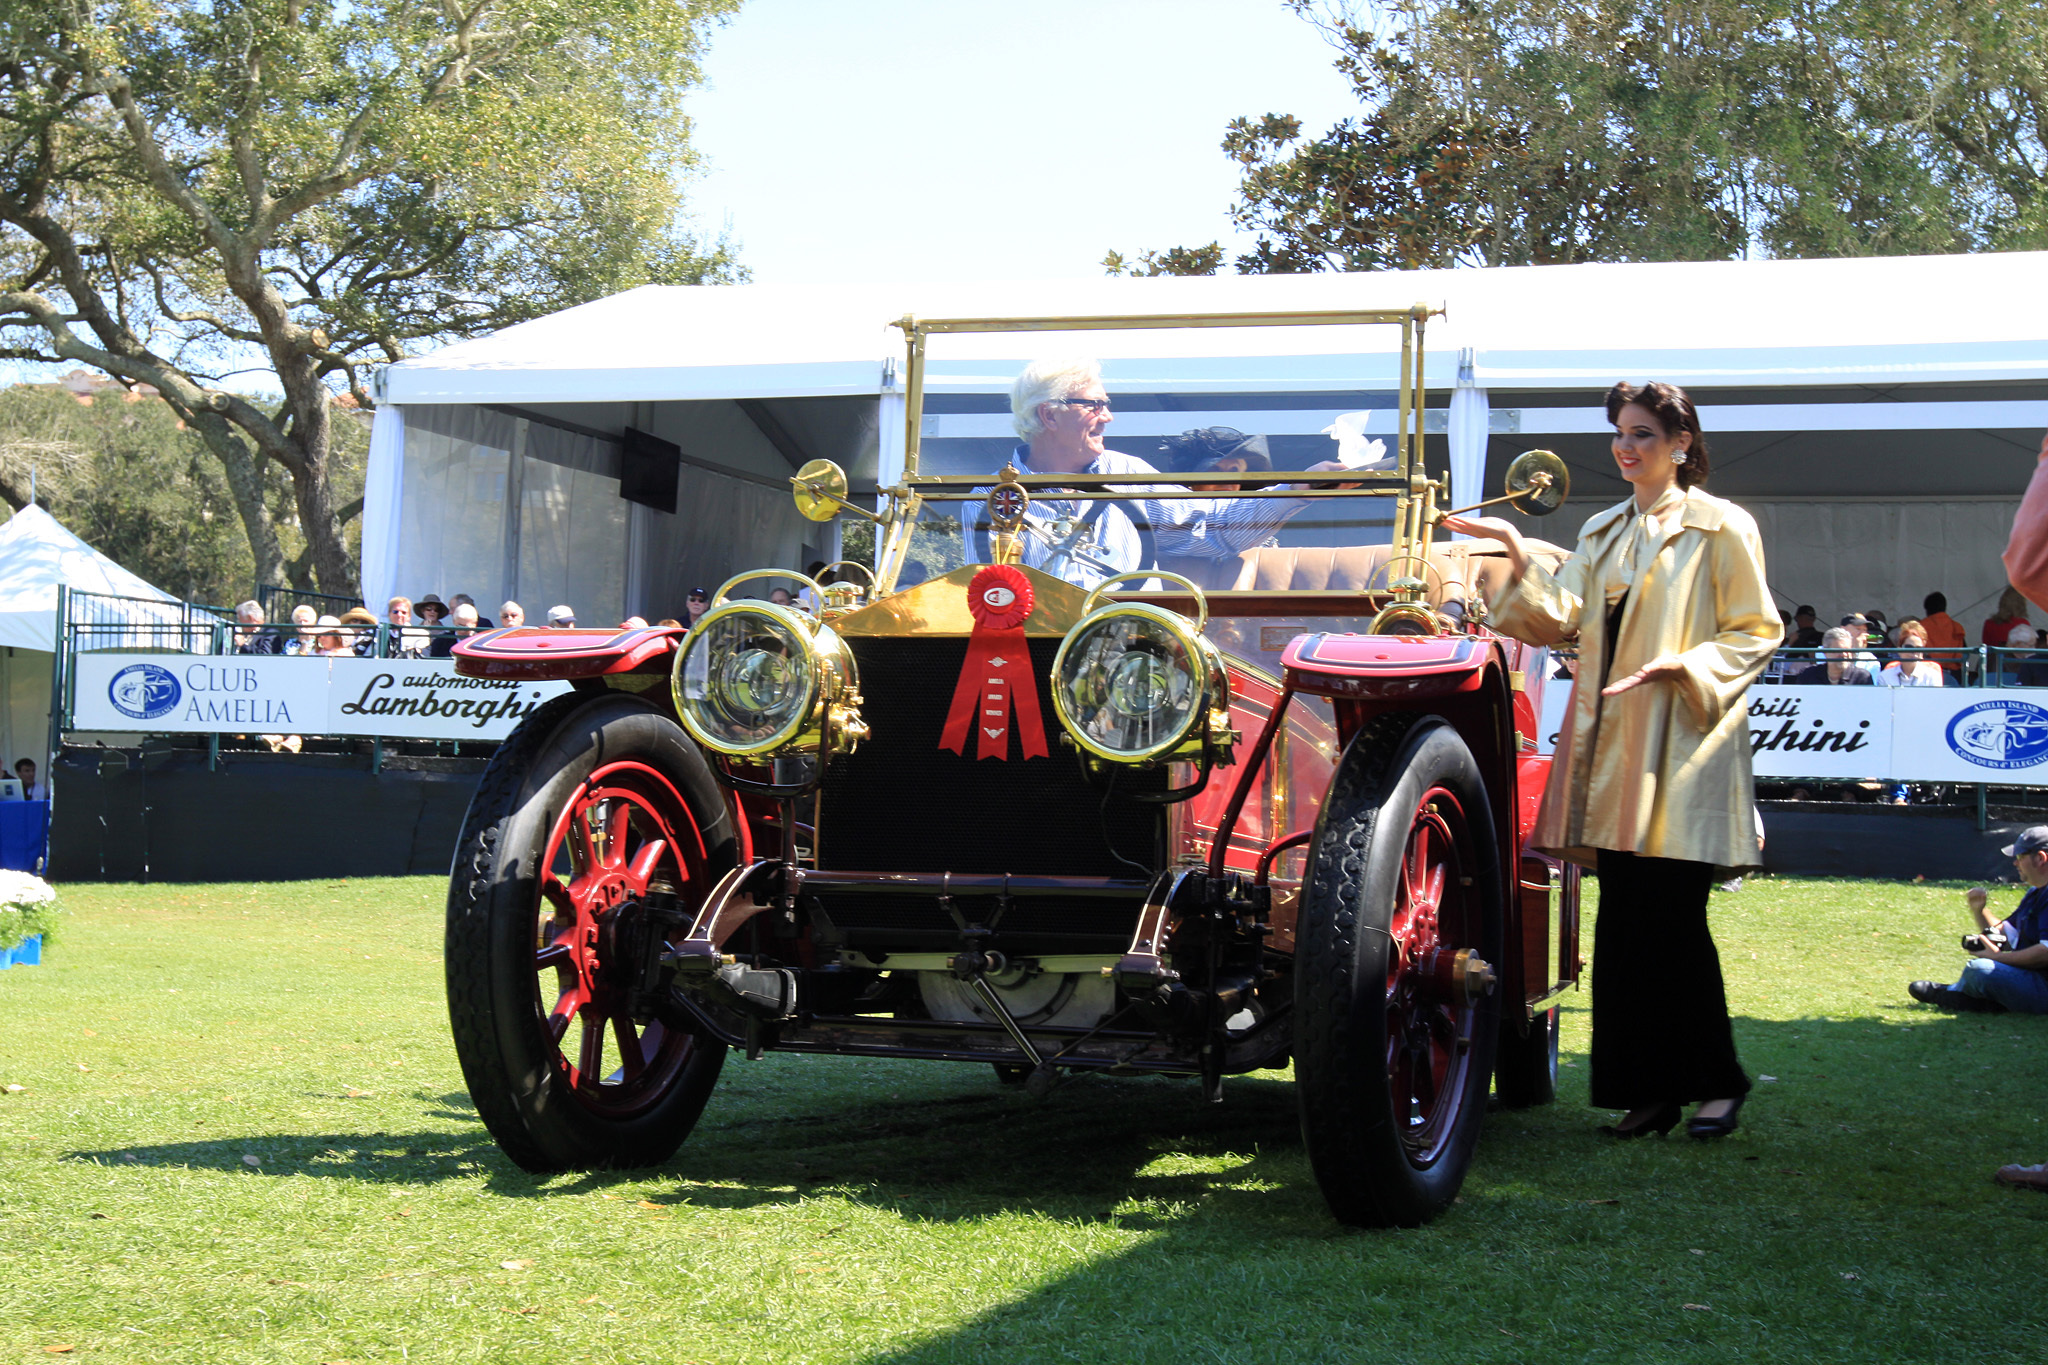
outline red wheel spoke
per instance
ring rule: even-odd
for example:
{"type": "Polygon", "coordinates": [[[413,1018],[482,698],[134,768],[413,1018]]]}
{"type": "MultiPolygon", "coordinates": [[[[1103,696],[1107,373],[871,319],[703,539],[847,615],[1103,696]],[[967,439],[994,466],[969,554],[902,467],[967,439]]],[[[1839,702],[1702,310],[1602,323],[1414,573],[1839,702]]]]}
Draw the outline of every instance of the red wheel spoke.
{"type": "Polygon", "coordinates": [[[558,874],[550,871],[543,875],[540,886],[543,898],[554,910],[557,916],[565,921],[573,921],[576,913],[575,900],[569,887],[558,874]]]}
{"type": "Polygon", "coordinates": [[[645,1069],[645,1060],[640,1039],[631,1020],[622,1014],[612,1018],[614,1039],[619,1051],[625,1081],[630,1082],[637,1079],[645,1069]]]}
{"type": "Polygon", "coordinates": [[[601,1070],[605,1029],[605,1020],[591,1009],[585,1009],[581,1014],[582,1032],[579,1050],[577,1083],[579,1087],[594,1087],[603,1079],[601,1070]]]}
{"type": "Polygon", "coordinates": [[[631,810],[629,803],[622,799],[609,799],[605,811],[602,845],[602,857],[604,865],[610,868],[621,868],[625,862],[625,850],[631,810]]]}
{"type": "Polygon", "coordinates": [[[644,891],[660,862],[668,853],[669,845],[663,838],[655,837],[648,839],[632,858],[626,872],[627,880],[636,892],[644,891]]]}

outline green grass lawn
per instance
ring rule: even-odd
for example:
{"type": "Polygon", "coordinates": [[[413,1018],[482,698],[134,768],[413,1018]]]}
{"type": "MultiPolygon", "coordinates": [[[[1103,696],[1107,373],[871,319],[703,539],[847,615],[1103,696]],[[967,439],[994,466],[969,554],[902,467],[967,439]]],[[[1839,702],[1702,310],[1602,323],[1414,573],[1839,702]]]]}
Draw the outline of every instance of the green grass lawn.
{"type": "Polygon", "coordinates": [[[1306,1171],[1284,1074],[1231,1079],[1222,1108],[1204,1107],[1192,1082],[1079,1079],[1041,1103],[999,1086],[985,1067],[785,1057],[732,1061],[695,1137],[660,1171],[534,1179],[501,1158],[472,1115],[449,1044],[440,988],[440,884],[420,879],[269,885],[68,887],[69,925],[43,966],[1,972],[0,1092],[0,1358],[124,1361],[1126,1361],[2040,1361],[2048,1351],[2048,1306],[2037,1283],[2048,1238],[2048,1198],[1991,1184],[1999,1163],[2048,1159],[2048,1019],[1941,1015],[1906,1000],[1906,981],[1955,971],[1964,921],[1957,887],[1758,880],[1714,903],[1743,1060],[1763,1081],[1731,1140],[1604,1142],[1585,1103],[1586,998],[1571,1000],[1561,1102],[1544,1110],[1492,1113],[1460,1204],[1426,1230],[1357,1234],[1332,1225],[1306,1171]]]}

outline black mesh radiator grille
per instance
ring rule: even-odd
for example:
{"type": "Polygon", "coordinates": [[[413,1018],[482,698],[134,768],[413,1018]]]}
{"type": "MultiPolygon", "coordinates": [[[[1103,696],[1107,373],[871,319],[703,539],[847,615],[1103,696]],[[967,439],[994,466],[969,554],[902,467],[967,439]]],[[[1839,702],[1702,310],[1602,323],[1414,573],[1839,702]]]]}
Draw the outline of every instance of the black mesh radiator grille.
{"type": "Polygon", "coordinates": [[[1033,639],[1030,652],[1051,756],[1023,761],[1013,732],[1007,760],[977,760],[971,737],[966,758],[938,746],[966,650],[965,639],[855,639],[848,641],[857,661],[871,737],[853,756],[835,760],[824,784],[819,834],[819,866],[833,870],[1003,873],[1130,878],[1148,876],[1163,863],[1164,808],[1123,799],[1124,792],[1165,789],[1165,770],[1123,773],[1111,800],[1087,782],[1052,709],[1047,680],[1059,640],[1033,639]]]}

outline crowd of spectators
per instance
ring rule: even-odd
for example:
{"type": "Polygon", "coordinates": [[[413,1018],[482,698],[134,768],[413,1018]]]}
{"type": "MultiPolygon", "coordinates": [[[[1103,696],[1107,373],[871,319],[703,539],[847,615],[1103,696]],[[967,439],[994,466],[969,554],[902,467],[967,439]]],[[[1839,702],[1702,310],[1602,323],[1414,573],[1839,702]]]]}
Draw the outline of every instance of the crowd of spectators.
{"type": "MultiPolygon", "coordinates": [[[[472,596],[456,592],[445,602],[431,591],[416,600],[402,595],[390,597],[382,621],[361,605],[337,615],[319,613],[306,603],[292,608],[288,627],[267,624],[263,606],[254,599],[236,606],[231,648],[237,654],[336,657],[447,658],[461,639],[481,631],[526,626],[526,612],[516,600],[500,604],[497,621],[481,614],[472,596]]],[[[700,585],[687,592],[685,619],[663,618],[655,625],[689,630],[710,608],[710,592],[700,585]]],[[[567,603],[548,607],[544,617],[547,628],[570,629],[578,625],[575,609],[567,603]]],[[[794,600],[788,588],[777,586],[768,599],[785,605],[794,600]]],[[[649,627],[648,619],[632,615],[619,623],[621,629],[649,627]]]]}
{"type": "Polygon", "coordinates": [[[2028,603],[2018,590],[2008,586],[1973,644],[1963,625],[1949,615],[1945,595],[1937,591],[1924,598],[1922,615],[1891,624],[1883,611],[1849,612],[1833,628],[1821,628],[1815,607],[1803,604],[1784,617],[1786,650],[1766,675],[1774,680],[1794,684],[1837,685],[1938,686],[1958,684],[1976,657],[1978,644],[1992,648],[1981,680],[1992,685],[2048,686],[2048,630],[2039,630],[2028,620],[2028,603]]]}

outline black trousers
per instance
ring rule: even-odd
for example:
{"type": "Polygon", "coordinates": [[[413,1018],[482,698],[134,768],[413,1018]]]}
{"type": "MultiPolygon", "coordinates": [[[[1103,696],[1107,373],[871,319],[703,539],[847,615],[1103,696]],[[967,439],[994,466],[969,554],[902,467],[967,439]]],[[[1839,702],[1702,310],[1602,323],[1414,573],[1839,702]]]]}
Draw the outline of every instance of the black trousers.
{"type": "Polygon", "coordinates": [[[1647,857],[1602,849],[1597,853],[1600,897],[1593,956],[1593,1024],[1591,1058],[1591,1103],[1596,1108],[1621,1109],[1739,1097],[1751,1088],[1735,1051],[1718,954],[1707,924],[1707,906],[1713,883],[1713,867],[1704,863],[1647,857]]]}

